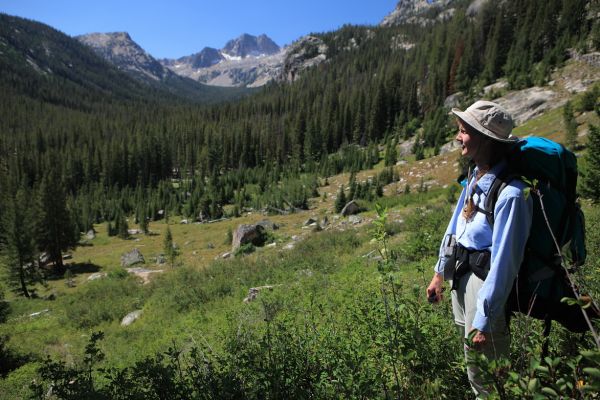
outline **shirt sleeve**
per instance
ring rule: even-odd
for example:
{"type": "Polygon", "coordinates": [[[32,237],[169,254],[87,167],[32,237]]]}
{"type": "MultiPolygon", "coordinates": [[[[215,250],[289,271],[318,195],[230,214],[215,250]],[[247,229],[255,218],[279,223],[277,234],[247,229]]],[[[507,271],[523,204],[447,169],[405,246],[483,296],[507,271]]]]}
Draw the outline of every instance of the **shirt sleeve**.
{"type": "Polygon", "coordinates": [[[435,272],[441,274],[443,277],[444,271],[444,267],[447,257],[444,256],[445,240],[448,235],[452,235],[456,234],[457,219],[460,215],[466,194],[466,188],[463,188],[452,217],[449,223],[441,243],[439,251],[439,257],[434,269],[435,272]]]}
{"type": "Polygon", "coordinates": [[[531,227],[532,215],[532,201],[531,196],[526,196],[523,190],[511,186],[510,194],[506,197],[501,195],[495,207],[494,227],[492,235],[490,270],[478,295],[476,312],[472,326],[482,332],[491,332],[491,321],[498,317],[499,313],[504,312],[504,307],[509,295],[523,259],[524,251],[531,227]]]}

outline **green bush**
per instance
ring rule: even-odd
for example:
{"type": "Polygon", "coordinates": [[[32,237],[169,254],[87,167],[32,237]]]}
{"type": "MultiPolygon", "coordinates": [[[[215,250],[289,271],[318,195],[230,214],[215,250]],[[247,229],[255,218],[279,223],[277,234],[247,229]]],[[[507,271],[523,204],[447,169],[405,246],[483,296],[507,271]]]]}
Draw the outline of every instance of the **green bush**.
{"type": "Polygon", "coordinates": [[[135,280],[131,279],[107,279],[92,281],[87,283],[78,291],[67,297],[63,297],[59,300],[64,308],[66,313],[67,322],[77,328],[89,328],[97,326],[104,322],[109,322],[119,320],[132,311],[141,307],[143,303],[143,293],[139,285],[135,280]]]}

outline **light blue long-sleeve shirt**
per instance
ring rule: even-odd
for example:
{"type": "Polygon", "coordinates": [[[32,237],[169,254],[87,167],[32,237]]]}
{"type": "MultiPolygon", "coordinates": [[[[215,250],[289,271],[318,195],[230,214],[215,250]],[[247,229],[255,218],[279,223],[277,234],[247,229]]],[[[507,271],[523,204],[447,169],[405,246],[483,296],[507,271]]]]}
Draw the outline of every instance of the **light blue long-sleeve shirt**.
{"type": "MultiPolygon", "coordinates": [[[[490,261],[490,269],[486,279],[478,294],[477,309],[472,326],[482,332],[490,332],[491,322],[502,313],[523,259],[525,247],[530,232],[532,217],[532,199],[523,192],[526,186],[520,179],[513,180],[501,192],[494,208],[494,226],[490,226],[484,213],[478,212],[468,221],[463,217],[462,212],[466,200],[473,194],[473,202],[483,210],[485,199],[496,177],[506,166],[504,161],[495,166],[477,181],[471,179],[463,190],[445,234],[454,234],[458,243],[470,250],[489,250],[491,254],[490,261]]],[[[444,275],[444,266],[446,259],[444,255],[445,240],[440,249],[440,256],[434,270],[443,275],[446,280],[453,276],[444,275]]]]}

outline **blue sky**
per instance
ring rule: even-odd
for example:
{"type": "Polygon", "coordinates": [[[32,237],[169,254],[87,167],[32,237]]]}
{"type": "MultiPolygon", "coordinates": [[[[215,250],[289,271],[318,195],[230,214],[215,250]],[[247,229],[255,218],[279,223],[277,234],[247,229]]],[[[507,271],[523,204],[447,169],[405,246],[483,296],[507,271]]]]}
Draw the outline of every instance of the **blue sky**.
{"type": "Polygon", "coordinates": [[[311,32],[324,32],[336,29],[346,23],[376,25],[395,8],[397,0],[241,0],[195,0],[146,1],[134,0],[0,0],[0,12],[27,18],[45,23],[70,35],[98,32],[127,31],[135,41],[156,58],[176,58],[198,52],[205,46],[222,48],[228,40],[238,37],[242,33],[257,35],[265,33],[281,46],[311,32]]]}

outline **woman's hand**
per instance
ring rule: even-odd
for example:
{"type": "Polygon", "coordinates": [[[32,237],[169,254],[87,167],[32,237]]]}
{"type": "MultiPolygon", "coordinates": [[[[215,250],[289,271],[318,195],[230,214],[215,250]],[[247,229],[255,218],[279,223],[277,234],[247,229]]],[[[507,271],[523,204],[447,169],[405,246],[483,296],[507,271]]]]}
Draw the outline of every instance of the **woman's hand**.
{"type": "Polygon", "coordinates": [[[443,279],[442,275],[436,272],[433,277],[429,285],[426,290],[427,297],[430,303],[437,303],[442,300],[442,288],[444,279],[443,279]]]}
{"type": "Polygon", "coordinates": [[[478,330],[474,329],[476,332],[472,339],[473,348],[476,350],[481,350],[486,343],[487,338],[485,333],[478,330]]]}

